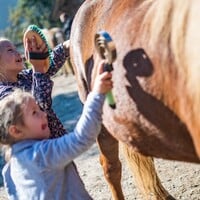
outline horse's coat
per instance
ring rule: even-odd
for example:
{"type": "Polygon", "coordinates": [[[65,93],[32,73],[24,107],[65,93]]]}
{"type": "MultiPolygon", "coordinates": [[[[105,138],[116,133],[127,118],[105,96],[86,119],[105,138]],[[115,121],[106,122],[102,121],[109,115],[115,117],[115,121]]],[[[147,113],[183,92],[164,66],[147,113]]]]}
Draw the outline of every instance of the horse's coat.
{"type": "MultiPolygon", "coordinates": [[[[200,104],[200,90],[199,86],[200,74],[200,61],[199,57],[200,41],[200,29],[198,24],[200,1],[196,0],[109,0],[86,0],[79,10],[75,17],[72,27],[71,38],[71,57],[77,79],[79,94],[83,102],[91,88],[92,82],[95,76],[96,67],[100,60],[95,49],[94,38],[96,33],[101,30],[107,31],[111,36],[116,45],[117,53],[117,58],[113,65],[113,79],[114,85],[113,92],[116,102],[116,109],[112,109],[105,103],[104,107],[103,122],[104,127],[103,131],[109,132],[113,137],[127,145],[129,150],[134,157],[133,152],[138,152],[146,156],[152,156],[167,159],[200,163],[200,116],[199,112],[200,104]]],[[[113,152],[103,145],[106,151],[113,152]]],[[[99,142],[104,142],[101,135],[99,142]]],[[[111,155],[108,160],[113,159],[111,155]]],[[[114,161],[118,161],[116,157],[114,161]]]]}

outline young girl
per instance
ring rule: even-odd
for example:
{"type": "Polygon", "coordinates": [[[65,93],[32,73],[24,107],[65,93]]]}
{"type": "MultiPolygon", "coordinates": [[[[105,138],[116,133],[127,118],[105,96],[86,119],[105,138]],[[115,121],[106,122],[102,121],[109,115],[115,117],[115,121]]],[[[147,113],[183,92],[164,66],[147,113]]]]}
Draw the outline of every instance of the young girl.
{"type": "Polygon", "coordinates": [[[83,109],[83,112],[73,132],[58,138],[49,140],[50,132],[47,120],[46,113],[40,110],[33,97],[28,93],[17,91],[14,92],[0,101],[0,120],[0,135],[0,143],[11,145],[12,150],[10,160],[3,169],[4,183],[10,198],[23,200],[27,199],[31,200],[36,199],[44,200],[49,199],[59,200],[63,199],[70,200],[90,200],[91,198],[85,189],[84,185],[81,180],[75,167],[71,164],[74,159],[89,148],[95,142],[96,138],[100,131],[102,119],[102,108],[106,93],[112,89],[111,73],[107,72],[102,73],[103,67],[102,63],[98,69],[97,77],[95,79],[92,91],[89,95],[83,109]]]}
{"type": "MultiPolygon", "coordinates": [[[[51,95],[53,84],[50,78],[50,76],[54,75],[62,66],[66,60],[69,55],[69,41],[63,43],[57,46],[53,51],[53,61],[51,66],[45,74],[41,66],[42,60],[30,60],[33,64],[32,69],[23,69],[23,61],[21,56],[14,45],[10,40],[4,38],[0,38],[0,100],[6,96],[13,91],[14,88],[20,88],[26,91],[31,91],[40,107],[47,113],[49,124],[50,129],[52,134],[51,137],[53,138],[58,137],[66,133],[62,124],[59,120],[51,107],[52,103],[51,95]]],[[[31,40],[25,39],[26,52],[31,50],[31,51],[40,53],[45,52],[47,48],[46,45],[42,45],[38,50],[37,46],[37,42],[34,36],[31,40]]]]}
{"type": "MultiPolygon", "coordinates": [[[[69,55],[69,41],[67,41],[63,44],[58,45],[52,52],[52,66],[44,66],[46,64],[45,60],[39,60],[31,59],[30,61],[32,64],[32,69],[24,69],[24,65],[22,57],[14,45],[11,41],[5,38],[0,38],[0,100],[12,92],[16,88],[20,88],[26,91],[31,91],[41,109],[43,109],[47,114],[49,125],[51,132],[51,138],[58,137],[66,133],[64,127],[54,112],[51,106],[52,106],[51,92],[52,92],[53,83],[50,78],[50,76],[55,74],[62,66],[66,59],[69,55]],[[48,70],[45,74],[43,70],[43,69],[48,67],[48,70]]],[[[45,43],[38,50],[37,45],[38,47],[37,41],[35,37],[31,38],[32,39],[25,38],[24,45],[25,43],[25,52],[34,51],[32,52],[42,53],[47,51],[47,47],[45,43]]],[[[2,178],[0,173],[0,183],[2,178]]],[[[2,166],[0,166],[0,171],[2,170],[2,166]]],[[[3,165],[6,164],[4,160],[3,165]]]]}

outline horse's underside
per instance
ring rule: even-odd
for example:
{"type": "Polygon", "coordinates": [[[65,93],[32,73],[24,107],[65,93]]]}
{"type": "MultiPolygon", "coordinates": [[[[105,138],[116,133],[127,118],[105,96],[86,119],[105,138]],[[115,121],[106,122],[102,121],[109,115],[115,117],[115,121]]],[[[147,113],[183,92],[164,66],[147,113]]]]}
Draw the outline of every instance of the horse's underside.
{"type": "MultiPolygon", "coordinates": [[[[200,41],[200,29],[198,25],[200,1],[195,0],[191,1],[181,0],[98,0],[86,0],[79,10],[73,22],[70,40],[71,40],[71,58],[73,63],[78,85],[78,90],[82,101],[84,102],[88,93],[91,89],[91,85],[96,73],[96,68],[100,60],[96,51],[94,41],[95,34],[101,30],[107,31],[111,36],[115,44],[117,52],[117,58],[113,65],[113,81],[114,85],[113,92],[116,102],[116,109],[110,108],[107,103],[104,104],[103,125],[103,134],[100,134],[99,141],[105,144],[99,147],[104,154],[107,150],[111,152],[112,144],[106,145],[106,138],[105,134],[109,133],[116,139],[127,145],[132,153],[137,152],[145,156],[150,156],[167,159],[200,163],[200,126],[199,122],[200,92],[199,86],[200,74],[200,61],[199,57],[200,41]]],[[[107,160],[117,160],[112,154],[107,160]]],[[[116,150],[118,147],[115,143],[112,148],[116,150]]]]}

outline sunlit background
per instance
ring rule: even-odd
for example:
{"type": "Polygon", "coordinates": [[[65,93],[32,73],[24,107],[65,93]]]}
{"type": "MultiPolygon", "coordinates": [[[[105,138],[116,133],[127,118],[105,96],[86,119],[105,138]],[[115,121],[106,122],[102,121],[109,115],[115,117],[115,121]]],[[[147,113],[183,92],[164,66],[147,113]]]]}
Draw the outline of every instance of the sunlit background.
{"type": "Polygon", "coordinates": [[[1,3],[0,4],[1,5],[0,8],[0,32],[2,33],[5,28],[9,26],[9,19],[8,21],[9,10],[15,6],[17,1],[15,0],[0,0],[1,3]]]}

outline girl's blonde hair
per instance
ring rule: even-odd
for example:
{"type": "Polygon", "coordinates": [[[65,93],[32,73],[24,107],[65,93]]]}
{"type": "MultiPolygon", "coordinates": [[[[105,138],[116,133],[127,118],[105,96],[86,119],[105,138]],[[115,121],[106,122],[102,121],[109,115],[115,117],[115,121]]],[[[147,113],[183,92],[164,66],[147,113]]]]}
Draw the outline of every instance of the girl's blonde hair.
{"type": "Polygon", "coordinates": [[[11,42],[8,38],[4,37],[0,37],[0,42],[3,41],[7,41],[11,42]]]}
{"type": "Polygon", "coordinates": [[[28,100],[33,97],[30,93],[22,91],[23,90],[17,89],[16,90],[7,96],[0,100],[0,143],[10,145],[14,143],[14,141],[12,137],[10,135],[8,130],[11,125],[18,125],[16,124],[24,125],[24,118],[22,110],[22,106],[25,105],[28,100]]]}
{"type": "MultiPolygon", "coordinates": [[[[0,37],[0,43],[6,41],[11,42],[8,38],[4,37],[0,37]]],[[[0,46],[0,56],[1,54],[1,44],[0,46]]]]}

